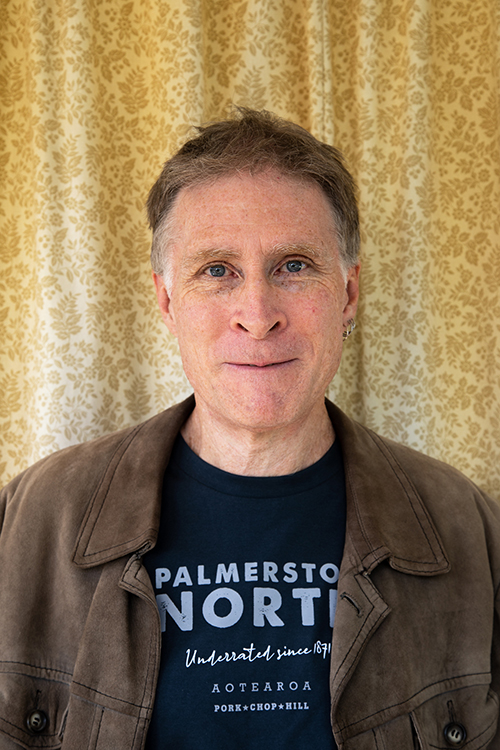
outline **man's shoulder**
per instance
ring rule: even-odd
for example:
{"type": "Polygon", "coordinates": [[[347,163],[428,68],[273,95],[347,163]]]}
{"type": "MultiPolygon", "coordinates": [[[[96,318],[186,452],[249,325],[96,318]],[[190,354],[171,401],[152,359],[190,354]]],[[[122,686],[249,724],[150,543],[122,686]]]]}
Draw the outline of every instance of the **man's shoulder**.
{"type": "Polygon", "coordinates": [[[403,490],[406,482],[414,487],[420,496],[431,500],[435,498],[456,499],[473,496],[487,499],[497,505],[496,501],[492,500],[470,479],[458,469],[443,461],[430,456],[410,447],[383,436],[359,422],[348,417],[336,406],[328,405],[343,447],[344,460],[355,473],[368,473],[374,478],[389,471],[398,478],[403,490]]]}
{"type": "Polygon", "coordinates": [[[58,497],[81,496],[86,499],[94,493],[113,461],[118,465],[124,458],[140,467],[142,460],[154,461],[155,453],[160,454],[163,442],[170,434],[177,433],[191,408],[191,400],[187,399],[137,425],[133,425],[89,441],[64,448],[43,458],[13,479],[0,492],[7,501],[17,493],[33,495],[38,497],[49,494],[54,502],[58,497]]]}
{"type": "Polygon", "coordinates": [[[329,406],[333,424],[341,445],[344,462],[351,538],[355,541],[356,554],[368,566],[377,561],[384,550],[389,554],[392,567],[403,572],[430,575],[430,571],[443,574],[463,555],[468,555],[472,549],[489,549],[496,580],[500,580],[500,504],[490,498],[468,478],[454,467],[380,435],[348,417],[336,407],[329,406]]]}
{"type": "Polygon", "coordinates": [[[465,474],[457,468],[444,461],[428,455],[418,450],[372,432],[378,443],[392,458],[394,465],[398,467],[403,475],[411,481],[421,496],[428,498],[434,498],[439,497],[451,499],[457,499],[472,496],[497,503],[493,500],[465,474]]]}

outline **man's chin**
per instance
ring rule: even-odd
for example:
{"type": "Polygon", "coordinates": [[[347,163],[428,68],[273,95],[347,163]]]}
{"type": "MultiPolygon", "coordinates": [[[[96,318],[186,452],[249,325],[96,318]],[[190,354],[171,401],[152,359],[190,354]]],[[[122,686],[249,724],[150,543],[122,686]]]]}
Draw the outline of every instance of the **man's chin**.
{"type": "Polygon", "coordinates": [[[318,397],[318,392],[311,382],[305,382],[299,378],[238,378],[227,377],[213,380],[208,390],[205,383],[201,383],[202,388],[196,389],[196,383],[192,383],[195,393],[200,425],[211,423],[229,431],[245,430],[259,432],[277,430],[301,421],[316,410],[317,404],[324,401],[324,395],[318,397]]]}
{"type": "Polygon", "coordinates": [[[227,406],[220,416],[225,424],[232,429],[240,429],[255,432],[267,432],[279,429],[297,420],[298,416],[296,408],[290,408],[290,403],[284,403],[282,394],[278,397],[272,397],[260,394],[250,399],[241,398],[230,404],[226,402],[227,406]]]}

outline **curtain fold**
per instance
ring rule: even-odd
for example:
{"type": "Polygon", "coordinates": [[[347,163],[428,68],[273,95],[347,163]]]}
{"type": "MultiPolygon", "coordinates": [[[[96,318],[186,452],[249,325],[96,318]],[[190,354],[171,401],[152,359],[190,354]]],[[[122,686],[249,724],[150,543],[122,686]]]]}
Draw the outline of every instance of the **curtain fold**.
{"type": "Polygon", "coordinates": [[[232,103],[269,109],[308,128],[318,137],[342,149],[359,184],[362,225],[362,300],[355,332],[346,343],[343,363],[329,391],[342,408],[376,430],[456,466],[500,499],[500,290],[499,214],[500,202],[499,6],[496,0],[348,0],[16,0],[5,0],[0,13],[0,484],[46,453],[144,419],[189,393],[175,342],[167,333],[156,310],[148,263],[149,238],[143,204],[164,160],[180,145],[192,125],[225,115],[232,103]]]}

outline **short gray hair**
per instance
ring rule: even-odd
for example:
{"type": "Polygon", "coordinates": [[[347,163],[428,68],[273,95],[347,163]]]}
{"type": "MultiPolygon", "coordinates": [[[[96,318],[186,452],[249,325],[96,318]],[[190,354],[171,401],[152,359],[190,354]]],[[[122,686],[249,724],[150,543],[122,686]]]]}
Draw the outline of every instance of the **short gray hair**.
{"type": "Polygon", "coordinates": [[[186,142],[175,155],[166,162],[158,179],[150,191],[147,202],[149,224],[153,234],[151,257],[153,271],[161,276],[168,275],[165,254],[172,228],[171,218],[176,199],[182,189],[209,182],[239,172],[254,174],[273,168],[286,176],[319,184],[332,209],[340,258],[344,267],[349,268],[357,263],[359,251],[359,223],[355,183],[345,164],[342,154],[335,148],[319,141],[303,128],[268,112],[238,107],[230,119],[215,122],[197,128],[197,135],[186,142]]]}

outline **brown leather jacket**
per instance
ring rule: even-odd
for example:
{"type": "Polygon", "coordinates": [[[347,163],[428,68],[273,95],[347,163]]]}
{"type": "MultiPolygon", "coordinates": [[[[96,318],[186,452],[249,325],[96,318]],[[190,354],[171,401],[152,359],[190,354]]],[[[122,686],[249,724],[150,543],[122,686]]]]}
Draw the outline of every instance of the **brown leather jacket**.
{"type": "MultiPolygon", "coordinates": [[[[143,747],[154,698],[160,651],[160,622],[152,586],[140,558],[155,542],[159,520],[162,479],[175,436],[194,404],[192,398],[143,424],[48,457],[11,482],[0,495],[0,748],[62,748],[66,750],[138,750],[143,747]]],[[[499,676],[497,599],[500,580],[500,508],[454,469],[375,435],[327,404],[345,461],[348,517],[333,641],[331,668],[332,722],[336,742],[345,750],[413,750],[417,748],[500,748],[497,731],[499,676]]]]}

